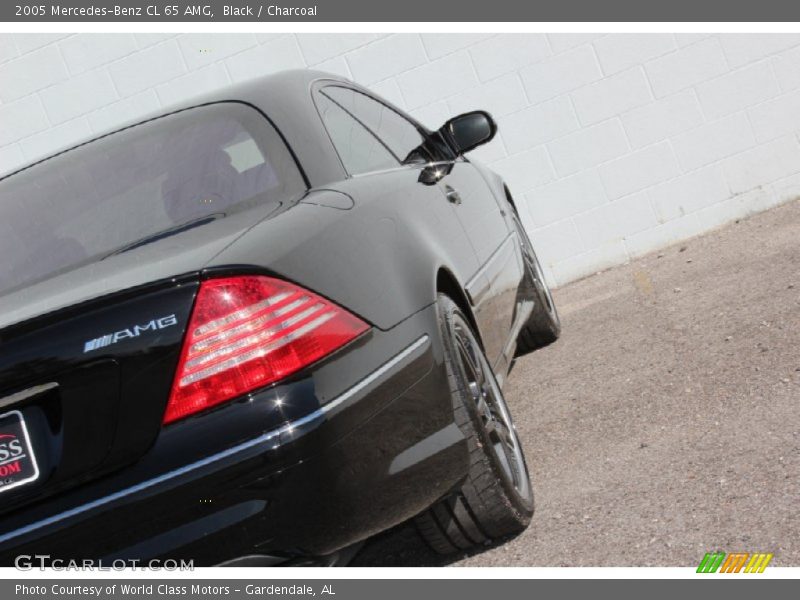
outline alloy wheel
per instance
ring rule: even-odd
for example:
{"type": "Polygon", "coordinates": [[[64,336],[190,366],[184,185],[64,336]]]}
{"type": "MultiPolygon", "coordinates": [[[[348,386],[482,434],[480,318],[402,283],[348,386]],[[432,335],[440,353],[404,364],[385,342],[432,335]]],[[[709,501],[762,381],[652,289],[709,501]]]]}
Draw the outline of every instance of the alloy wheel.
{"type": "Polygon", "coordinates": [[[520,443],[510,413],[495,377],[480,347],[468,327],[464,324],[456,322],[454,326],[455,343],[459,362],[467,383],[467,393],[477,414],[479,422],[504,475],[522,497],[527,501],[532,501],[532,492],[520,443]]]}

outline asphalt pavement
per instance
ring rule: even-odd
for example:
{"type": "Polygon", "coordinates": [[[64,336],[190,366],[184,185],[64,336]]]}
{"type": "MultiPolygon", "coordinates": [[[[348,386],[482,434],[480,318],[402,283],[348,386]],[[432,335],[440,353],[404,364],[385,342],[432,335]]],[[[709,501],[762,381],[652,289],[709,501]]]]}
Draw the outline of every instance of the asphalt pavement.
{"type": "Polygon", "coordinates": [[[517,362],[505,389],[527,456],[536,495],[536,513],[528,530],[515,538],[467,555],[442,557],[427,549],[411,525],[400,526],[369,541],[352,564],[362,566],[696,566],[707,551],[774,552],[772,565],[800,566],[800,201],[796,201],[555,290],[563,323],[562,340],[517,362]]]}

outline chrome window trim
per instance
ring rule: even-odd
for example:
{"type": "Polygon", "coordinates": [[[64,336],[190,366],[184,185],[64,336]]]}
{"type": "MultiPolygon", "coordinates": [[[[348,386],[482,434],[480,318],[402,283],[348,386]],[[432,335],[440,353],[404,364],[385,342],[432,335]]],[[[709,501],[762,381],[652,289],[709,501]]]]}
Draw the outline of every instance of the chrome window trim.
{"type": "Polygon", "coordinates": [[[448,166],[454,164],[455,161],[438,161],[434,162],[403,164],[394,167],[364,172],[356,174],[350,176],[351,179],[356,179],[367,176],[372,176],[387,173],[391,173],[399,171],[412,170],[422,171],[422,170],[438,166],[448,166]]]}

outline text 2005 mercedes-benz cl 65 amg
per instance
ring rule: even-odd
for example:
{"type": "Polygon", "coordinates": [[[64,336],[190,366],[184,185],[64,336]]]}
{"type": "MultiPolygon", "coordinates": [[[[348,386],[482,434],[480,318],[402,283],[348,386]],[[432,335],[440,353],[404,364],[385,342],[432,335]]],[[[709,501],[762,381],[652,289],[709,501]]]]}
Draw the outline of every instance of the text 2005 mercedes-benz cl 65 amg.
{"type": "Polygon", "coordinates": [[[463,154],[492,138],[497,128],[487,112],[464,113],[431,132],[385,101],[348,80],[304,70],[278,74],[224,90],[81,144],[3,178],[0,188],[0,563],[10,564],[21,554],[67,559],[184,558],[199,564],[269,564],[285,561],[318,561],[412,517],[435,551],[453,552],[522,531],[533,516],[533,496],[522,448],[501,390],[514,358],[556,340],[561,326],[537,259],[503,180],[463,154]]]}

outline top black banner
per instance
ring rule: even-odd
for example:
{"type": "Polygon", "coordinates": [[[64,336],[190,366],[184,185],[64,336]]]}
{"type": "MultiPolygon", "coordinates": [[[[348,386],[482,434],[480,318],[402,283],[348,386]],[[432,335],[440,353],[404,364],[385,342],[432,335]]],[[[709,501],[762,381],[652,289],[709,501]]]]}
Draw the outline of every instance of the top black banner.
{"type": "Polygon", "coordinates": [[[210,0],[194,2],[185,0],[70,0],[45,2],[33,0],[11,0],[0,3],[0,20],[7,22],[266,22],[274,21],[297,22],[657,22],[767,22],[800,21],[800,3],[792,3],[785,0],[762,0],[756,3],[739,0],[672,0],[668,3],[657,0],[560,0],[537,2],[518,0],[466,0],[454,1],[404,0],[379,2],[375,0],[281,0],[273,4],[268,0],[210,0]]]}

